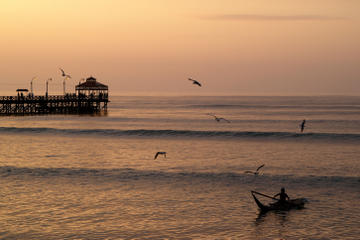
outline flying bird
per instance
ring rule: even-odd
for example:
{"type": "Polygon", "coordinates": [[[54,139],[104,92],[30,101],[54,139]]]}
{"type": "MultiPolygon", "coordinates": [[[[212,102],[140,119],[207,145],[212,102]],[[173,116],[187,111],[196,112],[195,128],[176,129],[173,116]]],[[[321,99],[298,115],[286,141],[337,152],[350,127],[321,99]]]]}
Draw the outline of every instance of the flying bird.
{"type": "Polygon", "coordinates": [[[250,173],[256,175],[260,174],[259,173],[259,170],[263,167],[264,167],[265,164],[263,164],[257,168],[255,172],[253,171],[245,171],[245,173],[250,173]]]}
{"type": "Polygon", "coordinates": [[[188,78],[188,80],[193,82],[193,84],[198,85],[200,88],[202,86],[201,83],[196,80],[192,79],[193,78],[188,78]]]}
{"type": "Polygon", "coordinates": [[[303,132],[305,127],[306,120],[304,119],[300,125],[300,129],[302,133],[303,132]]]}
{"type": "Polygon", "coordinates": [[[71,76],[65,73],[63,69],[59,68],[62,73],[62,76],[66,78],[71,78],[71,76]]]}
{"type": "Polygon", "coordinates": [[[208,113],[207,115],[213,116],[216,121],[219,122],[222,120],[226,122],[230,123],[230,121],[226,119],[221,117],[217,117],[216,115],[208,113]]]}
{"type": "Polygon", "coordinates": [[[159,155],[164,155],[165,159],[166,157],[166,152],[158,152],[155,154],[154,161],[158,156],[159,155]]]}

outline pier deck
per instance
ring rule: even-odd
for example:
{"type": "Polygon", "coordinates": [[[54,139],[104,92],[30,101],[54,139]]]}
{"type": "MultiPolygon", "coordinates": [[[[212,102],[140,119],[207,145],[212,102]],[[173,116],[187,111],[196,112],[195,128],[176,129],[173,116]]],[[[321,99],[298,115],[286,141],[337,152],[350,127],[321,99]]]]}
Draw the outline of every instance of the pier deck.
{"type": "Polygon", "coordinates": [[[68,94],[66,95],[38,96],[33,96],[29,95],[25,96],[17,95],[19,96],[0,96],[0,115],[19,115],[52,114],[87,114],[98,113],[107,111],[107,105],[109,101],[107,94],[91,95],[84,95],[68,94]]]}

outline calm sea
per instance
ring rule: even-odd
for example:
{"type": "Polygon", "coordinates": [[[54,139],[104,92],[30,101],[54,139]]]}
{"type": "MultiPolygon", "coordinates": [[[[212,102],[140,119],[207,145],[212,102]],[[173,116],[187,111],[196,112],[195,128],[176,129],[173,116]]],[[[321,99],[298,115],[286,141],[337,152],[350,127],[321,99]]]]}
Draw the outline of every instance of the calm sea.
{"type": "MultiPolygon", "coordinates": [[[[189,97],[120,97],[111,97],[107,116],[85,116],[63,115],[1,117],[0,140],[0,239],[6,239],[297,239],[360,239],[360,97],[189,97]],[[261,216],[249,191],[254,190],[271,195],[279,192],[281,187],[285,187],[290,198],[305,197],[308,201],[305,209],[286,212],[270,212],[261,216]],[[258,176],[243,173],[248,170],[253,170],[265,163],[258,176]],[[168,154],[153,160],[156,151],[164,151],[168,154]],[[307,120],[303,134],[299,129],[299,125],[303,119],[307,120]],[[209,113],[230,120],[217,122],[209,113]]],[[[264,203],[270,200],[261,198],[264,203]]]]}

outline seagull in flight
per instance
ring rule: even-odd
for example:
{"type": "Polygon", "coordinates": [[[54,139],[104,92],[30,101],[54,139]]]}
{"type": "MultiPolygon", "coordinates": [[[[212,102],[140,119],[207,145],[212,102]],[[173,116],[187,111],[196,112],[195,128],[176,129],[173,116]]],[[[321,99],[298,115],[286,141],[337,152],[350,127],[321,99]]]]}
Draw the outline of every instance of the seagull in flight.
{"type": "Polygon", "coordinates": [[[158,152],[155,154],[154,161],[158,156],[159,155],[164,155],[165,159],[166,157],[166,152],[158,152]]]}
{"type": "Polygon", "coordinates": [[[200,88],[202,86],[201,83],[196,80],[192,79],[193,78],[188,78],[188,80],[193,82],[193,84],[198,85],[200,88]]]}
{"type": "Polygon", "coordinates": [[[305,127],[306,120],[304,119],[300,125],[300,129],[302,133],[303,132],[305,127]]]}
{"type": "Polygon", "coordinates": [[[263,164],[257,168],[255,172],[251,171],[245,171],[245,173],[250,173],[256,175],[260,174],[259,173],[259,171],[263,166],[264,168],[265,164],[263,164]]]}
{"type": "Polygon", "coordinates": [[[222,120],[226,122],[230,123],[230,121],[226,119],[221,117],[217,117],[216,115],[212,114],[208,113],[210,114],[206,114],[212,116],[213,116],[216,121],[219,122],[222,120]]]}
{"type": "Polygon", "coordinates": [[[62,76],[66,78],[71,78],[71,76],[67,74],[66,74],[62,68],[59,68],[62,73],[62,76]]]}

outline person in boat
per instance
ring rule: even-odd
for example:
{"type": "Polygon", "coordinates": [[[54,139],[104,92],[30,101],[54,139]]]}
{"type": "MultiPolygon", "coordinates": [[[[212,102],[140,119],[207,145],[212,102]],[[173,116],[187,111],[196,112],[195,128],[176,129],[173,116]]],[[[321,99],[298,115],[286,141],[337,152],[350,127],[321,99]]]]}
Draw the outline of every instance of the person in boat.
{"type": "Polygon", "coordinates": [[[281,199],[277,202],[281,204],[283,203],[287,203],[288,200],[290,200],[289,196],[285,193],[285,189],[284,187],[281,188],[281,192],[275,195],[274,196],[275,199],[278,195],[280,198],[281,199]]]}

